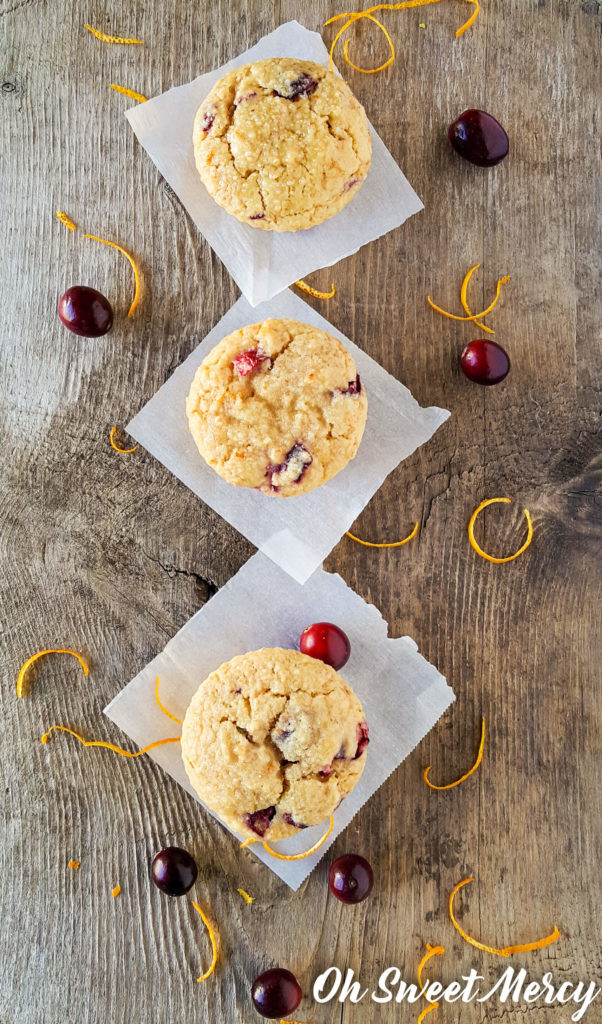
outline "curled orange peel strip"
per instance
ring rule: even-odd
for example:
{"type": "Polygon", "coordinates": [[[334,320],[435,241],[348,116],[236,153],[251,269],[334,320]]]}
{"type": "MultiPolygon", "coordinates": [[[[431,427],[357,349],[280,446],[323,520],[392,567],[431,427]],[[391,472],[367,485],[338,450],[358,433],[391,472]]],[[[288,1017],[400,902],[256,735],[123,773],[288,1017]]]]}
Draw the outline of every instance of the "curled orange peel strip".
{"type": "MultiPolygon", "coordinates": [[[[502,285],[506,283],[510,280],[510,276],[508,275],[498,280],[496,288],[496,294],[491,304],[484,310],[476,314],[471,314],[467,316],[461,316],[450,313],[435,304],[427,294],[427,301],[433,309],[446,317],[457,321],[478,323],[478,320],[486,315],[493,310],[499,298],[502,285]]],[[[488,333],[494,333],[490,328],[488,333]]],[[[477,326],[483,326],[481,323],[477,326]]]]}
{"type": "Polygon", "coordinates": [[[80,862],[75,860],[70,860],[72,861],[69,861],[67,866],[72,869],[75,870],[79,869],[80,865],[80,862]]]}
{"type": "Polygon", "coordinates": [[[500,558],[492,556],[485,552],[478,544],[474,536],[474,525],[477,517],[482,510],[493,503],[510,503],[512,499],[502,497],[483,500],[471,516],[468,527],[468,535],[470,543],[474,550],[478,554],[483,558],[495,564],[501,564],[509,562],[517,558],[528,548],[531,543],[533,535],[533,527],[531,517],[528,509],[524,509],[524,514],[527,520],[528,528],[527,537],[523,545],[514,554],[500,558]]]}
{"type": "Polygon", "coordinates": [[[429,1013],[438,1008],[439,1004],[438,1002],[428,1006],[422,1010],[417,1020],[417,1024],[421,1024],[429,1013]]]}
{"type": "Polygon", "coordinates": [[[129,449],[123,449],[118,446],[114,440],[115,434],[118,428],[115,425],[110,432],[110,443],[112,448],[117,452],[121,454],[127,454],[132,453],[136,451],[138,446],[137,444],[129,449]]]}
{"type": "Polygon", "coordinates": [[[193,905],[198,912],[206,927],[211,943],[213,955],[212,957],[212,961],[209,967],[197,980],[197,982],[203,982],[213,973],[218,959],[218,952],[216,939],[214,931],[209,921],[199,904],[194,901],[191,901],[193,905]]]}
{"type": "MultiPolygon", "coordinates": [[[[417,976],[419,989],[422,989],[422,971],[427,962],[433,957],[437,955],[441,955],[445,953],[445,948],[441,946],[434,947],[427,943],[426,951],[420,962],[417,971],[417,976]]],[[[439,1003],[437,1002],[424,1008],[419,1017],[417,1023],[418,1024],[431,1012],[439,1007],[439,1003]]]]}
{"type": "MultiPolygon", "coordinates": [[[[131,317],[138,304],[140,296],[140,278],[137,266],[133,258],[128,251],[118,244],[91,234],[84,234],[82,237],[95,240],[112,247],[118,250],[128,259],[133,269],[135,280],[135,292],[133,300],[126,316],[131,317]]],[[[71,230],[76,230],[76,226],[72,220],[62,211],[57,211],[57,218],[67,227],[71,230]]],[[[116,448],[117,452],[120,449],[116,448]]]]}
{"type": "Polygon", "coordinates": [[[128,260],[133,268],[135,279],[135,292],[133,300],[126,316],[131,317],[138,304],[140,295],[140,279],[137,266],[133,258],[128,251],[118,244],[91,234],[84,234],[83,237],[94,240],[112,247],[121,252],[128,260]]]}
{"type": "Polygon", "coordinates": [[[238,888],[237,891],[243,898],[248,905],[253,903],[255,898],[249,895],[244,889],[238,888]]]}
{"type": "Polygon", "coordinates": [[[367,547],[378,548],[394,548],[402,546],[412,540],[418,532],[419,526],[419,522],[417,521],[411,533],[407,537],[400,541],[385,543],[375,543],[365,541],[346,531],[346,536],[360,544],[367,547]]]}
{"type": "MultiPolygon", "coordinates": [[[[334,50],[339,39],[355,22],[364,19],[368,20],[377,25],[388,41],[390,54],[389,58],[379,67],[371,69],[360,68],[352,63],[348,55],[348,40],[345,41],[344,50],[344,57],[346,61],[354,70],[367,74],[373,74],[385,69],[394,61],[396,56],[393,42],[386,28],[378,19],[373,16],[376,11],[397,11],[426,6],[442,2],[442,0],[405,0],[405,2],[390,4],[377,4],[364,11],[342,13],[331,18],[324,22],[325,26],[341,20],[347,19],[337,33],[330,47],[330,62],[331,70],[334,70],[334,50]]],[[[480,11],[479,0],[463,0],[476,8],[469,19],[456,32],[456,38],[461,37],[474,23],[480,11]]]]}
{"type": "Polygon", "coordinates": [[[329,299],[335,296],[335,288],[334,283],[332,283],[330,292],[323,292],[316,289],[309,285],[303,280],[295,281],[295,286],[306,293],[316,298],[323,299],[329,299]]]}
{"type": "Polygon", "coordinates": [[[64,211],[56,211],[56,216],[59,221],[66,226],[69,230],[74,231],[76,230],[76,225],[68,216],[64,211]]]}
{"type": "Polygon", "coordinates": [[[183,724],[181,720],[168,711],[161,701],[159,697],[159,692],[160,678],[159,676],[156,677],[155,692],[155,699],[160,709],[165,715],[178,724],[181,725],[183,724]]]}
{"type": "Polygon", "coordinates": [[[84,27],[93,35],[100,40],[106,43],[116,44],[139,45],[143,45],[143,41],[138,39],[114,36],[102,32],[85,23],[84,27]]]}
{"type": "MultiPolygon", "coordinates": [[[[462,307],[469,316],[473,316],[467,302],[467,293],[468,285],[473,274],[481,265],[480,263],[470,268],[466,275],[462,284],[460,295],[460,299],[462,307]]],[[[493,330],[481,322],[477,318],[473,323],[485,332],[490,334],[494,334],[493,330]]]]}
{"type": "Polygon", "coordinates": [[[516,953],[542,949],[556,942],[560,936],[559,930],[556,926],[550,935],[534,942],[514,945],[502,948],[496,948],[482,943],[467,934],[456,921],[453,911],[453,904],[456,893],[464,886],[475,880],[472,876],[458,883],[451,892],[449,900],[449,913],[452,924],[463,938],[474,947],[484,951],[504,957],[508,957],[516,953]]]}
{"type": "Polygon", "coordinates": [[[113,888],[112,893],[112,897],[114,898],[121,894],[121,886],[118,884],[113,888]]]}
{"type": "Polygon", "coordinates": [[[110,88],[135,100],[140,103],[147,102],[148,98],[142,94],[134,91],[128,88],[124,87],[114,84],[110,84],[110,88]]]}
{"type": "Polygon", "coordinates": [[[85,747],[100,747],[108,749],[122,756],[129,758],[136,758],[155,748],[169,743],[180,742],[180,737],[174,737],[156,741],[148,745],[136,752],[131,752],[118,747],[111,743],[103,741],[86,741],[79,734],[67,727],[56,725],[52,725],[43,735],[40,740],[42,744],[46,744],[49,736],[53,730],[66,732],[73,736],[85,747]]]}
{"type": "Polygon", "coordinates": [[[43,656],[55,653],[59,654],[66,653],[75,657],[79,662],[82,667],[85,676],[88,677],[88,667],[82,656],[73,650],[67,649],[48,649],[39,651],[30,657],[23,665],[19,673],[17,681],[17,697],[24,697],[23,686],[25,677],[31,665],[37,660],[43,656]]]}
{"type": "Polygon", "coordinates": [[[431,789],[440,791],[450,789],[459,785],[474,773],[482,762],[485,742],[485,718],[483,715],[482,722],[481,739],[476,760],[470,770],[460,778],[451,783],[446,785],[438,786],[430,782],[428,778],[428,774],[432,766],[425,768],[423,775],[425,781],[431,789]]]}
{"type": "MultiPolygon", "coordinates": [[[[326,832],[311,848],[303,853],[292,855],[283,855],[270,848],[266,841],[261,841],[263,846],[267,853],[279,860],[294,861],[304,859],[314,853],[323,845],[331,833],[334,827],[334,818],[331,814],[329,826],[326,832]]],[[[251,843],[260,841],[250,838],[240,845],[242,849],[251,843]]]]}

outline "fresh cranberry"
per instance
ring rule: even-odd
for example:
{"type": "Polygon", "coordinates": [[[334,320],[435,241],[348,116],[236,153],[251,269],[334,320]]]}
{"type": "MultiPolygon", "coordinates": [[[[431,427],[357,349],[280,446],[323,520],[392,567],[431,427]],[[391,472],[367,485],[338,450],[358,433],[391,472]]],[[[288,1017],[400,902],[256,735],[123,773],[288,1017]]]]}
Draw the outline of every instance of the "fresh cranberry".
{"type": "Polygon", "coordinates": [[[268,361],[270,357],[258,346],[245,351],[239,354],[234,358],[233,363],[236,373],[240,376],[245,376],[251,373],[264,362],[268,361]]]}
{"type": "Polygon", "coordinates": [[[364,722],[357,725],[357,737],[358,745],[354,759],[358,759],[363,753],[369,744],[369,728],[366,722],[364,722]]]}
{"type": "Polygon", "coordinates": [[[159,852],[153,859],[151,867],[151,877],[156,886],[163,892],[171,896],[180,896],[186,894],[196,881],[198,871],[196,862],[189,852],[177,847],[168,847],[159,852]]]}
{"type": "Polygon", "coordinates": [[[246,826],[258,836],[263,837],[269,828],[270,824],[276,813],[275,805],[250,813],[244,814],[243,821],[246,826]]]}
{"type": "Polygon", "coordinates": [[[505,130],[493,116],[481,110],[467,109],[449,126],[448,133],[449,141],[456,152],[465,159],[478,166],[489,167],[497,164],[507,156],[509,149],[509,141],[505,130]]]}
{"type": "Polygon", "coordinates": [[[465,348],[460,357],[460,366],[465,375],[474,382],[484,385],[494,385],[504,380],[510,369],[510,360],[505,350],[500,345],[493,341],[485,339],[471,341],[465,348]]]}
{"type": "Polygon", "coordinates": [[[63,324],[71,331],[79,336],[90,337],[99,337],[107,333],[111,328],[113,321],[113,311],[111,305],[104,295],[95,289],[87,286],[73,286],[66,291],[59,300],[58,313],[63,324]]]}
{"type": "Polygon", "coordinates": [[[266,971],[256,978],[252,986],[252,999],[256,1010],[265,1017],[272,1019],[290,1015],[299,1005],[302,998],[302,991],[295,977],[290,971],[280,968],[273,968],[266,971]]]}
{"type": "Polygon", "coordinates": [[[332,864],[329,871],[328,882],[331,893],[344,904],[356,904],[365,900],[372,890],[374,878],[372,869],[368,861],[359,855],[353,854],[346,854],[337,858],[332,864]]]}
{"type": "Polygon", "coordinates": [[[337,625],[327,622],[318,622],[306,628],[301,635],[299,644],[301,652],[326,663],[338,671],[346,664],[350,656],[351,649],[349,640],[346,634],[337,625]]]}

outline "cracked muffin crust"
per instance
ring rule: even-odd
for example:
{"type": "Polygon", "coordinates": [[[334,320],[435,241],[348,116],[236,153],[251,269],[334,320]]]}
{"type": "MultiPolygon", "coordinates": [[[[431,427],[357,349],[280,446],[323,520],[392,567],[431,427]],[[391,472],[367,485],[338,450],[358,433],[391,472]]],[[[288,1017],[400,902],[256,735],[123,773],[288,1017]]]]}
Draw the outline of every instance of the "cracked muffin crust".
{"type": "Polygon", "coordinates": [[[335,670],[322,662],[293,650],[266,648],[235,657],[210,674],[193,697],[184,718],[181,741],[183,762],[192,786],[206,804],[235,831],[272,840],[297,834],[300,829],[326,820],[359,780],[365,765],[368,730],[360,700],[335,670]]]}
{"type": "Polygon", "coordinates": [[[286,319],[270,319],[245,327],[227,336],[208,354],[195,374],[186,404],[189,427],[201,455],[217,473],[231,484],[258,489],[271,496],[286,497],[307,493],[333,477],[355,456],[363,434],[367,413],[367,399],[353,359],[338,339],[312,326],[286,319]]]}
{"type": "Polygon", "coordinates": [[[198,172],[209,193],[220,206],[241,221],[264,230],[295,231],[319,224],[341,210],[359,190],[370,168],[371,142],[365,111],[344,81],[323,66],[307,61],[283,58],[263,60],[233,70],[218,81],[195,114],[193,145],[198,172]]]}

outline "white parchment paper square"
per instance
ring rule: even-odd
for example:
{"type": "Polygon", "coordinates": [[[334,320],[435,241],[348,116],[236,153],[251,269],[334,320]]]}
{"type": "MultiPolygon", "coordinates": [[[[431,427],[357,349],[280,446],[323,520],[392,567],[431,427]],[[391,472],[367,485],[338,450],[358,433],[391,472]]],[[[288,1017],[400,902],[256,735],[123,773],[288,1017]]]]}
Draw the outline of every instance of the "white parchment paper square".
{"type": "Polygon", "coordinates": [[[447,411],[434,407],[422,409],[405,387],[301,299],[288,290],[254,309],[242,296],[126,428],[130,434],[227,521],[301,583],[308,579],[344,534],[396,465],[424,443],[449,416],[447,411]],[[268,317],[289,318],[317,326],[339,338],[354,358],[368,397],[368,416],[365,432],[356,457],[337,476],[308,494],[282,499],[247,488],[233,486],[217,475],[200,456],[189,431],[184,404],[196,369],[209,352],[228,333],[268,317]]]}
{"type": "Polygon", "coordinates": [[[257,305],[319,268],[333,264],[355,252],[363,245],[399,226],[410,216],[423,209],[423,205],[371,125],[373,149],[371,169],[359,192],[341,212],[321,225],[303,231],[280,233],[264,231],[239,222],[215,203],[201,182],[195,164],[192,143],[193,122],[198,107],[216,82],[228,71],[255,60],[279,57],[301,58],[328,66],[330,57],[320,36],[292,20],[261,39],[258,44],[214,71],[202,75],[189,84],[174,88],[127,111],[126,116],[139,140],[251,304],[257,305]]]}
{"type": "MultiPolygon", "coordinates": [[[[264,647],[297,648],[301,631],[314,621],[334,621],[346,631],[351,643],[351,657],[341,673],[362,701],[370,731],[370,742],[365,770],[356,787],[335,812],[335,829],[320,850],[304,860],[289,862],[273,859],[258,842],[248,848],[293,889],[297,889],[358,811],[435,724],[455,698],[444,677],[419,654],[415,643],[408,637],[389,639],[386,623],[378,611],[347,586],[340,576],[318,569],[304,586],[296,583],[259,551],[176,635],[165,648],[105,709],[105,713],[141,747],[159,738],[177,735],[180,728],[162,714],[155,701],[155,679],[159,675],[161,701],[181,720],[202,679],[235,655],[264,647]]],[[[197,800],[183,767],[179,743],[155,748],[149,755],[197,800]]],[[[276,844],[280,853],[297,853],[311,847],[326,830],[322,825],[305,829],[300,835],[276,844]]]]}

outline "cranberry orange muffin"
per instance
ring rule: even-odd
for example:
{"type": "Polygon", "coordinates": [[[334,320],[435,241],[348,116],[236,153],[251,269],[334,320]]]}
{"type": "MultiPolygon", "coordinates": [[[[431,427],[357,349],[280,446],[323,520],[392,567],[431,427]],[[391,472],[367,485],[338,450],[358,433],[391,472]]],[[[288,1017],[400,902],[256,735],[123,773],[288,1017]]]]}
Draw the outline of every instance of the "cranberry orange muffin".
{"type": "Polygon", "coordinates": [[[194,122],[193,145],[197,169],[206,189],[218,204],[241,221],[264,230],[293,231],[318,225],[338,212],[355,196],[368,172],[371,158],[371,141],[365,111],[342,79],[321,65],[296,59],[267,59],[235,69],[220,79],[200,106],[194,122]]]}
{"type": "Polygon", "coordinates": [[[237,656],[222,665],[204,681],[192,699],[184,718],[181,741],[183,761],[190,782],[203,801],[233,830],[265,839],[281,839],[295,834],[302,828],[325,821],[358,782],[365,764],[369,733],[360,701],[341,676],[327,664],[293,650],[267,648],[237,656]]]}
{"type": "Polygon", "coordinates": [[[254,488],[282,498],[307,493],[336,475],[355,456],[363,434],[367,413],[367,399],[353,359],[337,339],[314,327],[288,319],[271,319],[243,328],[225,337],[206,357],[195,374],[186,403],[189,426],[198,449],[209,465],[224,479],[237,486],[254,488]]]}

